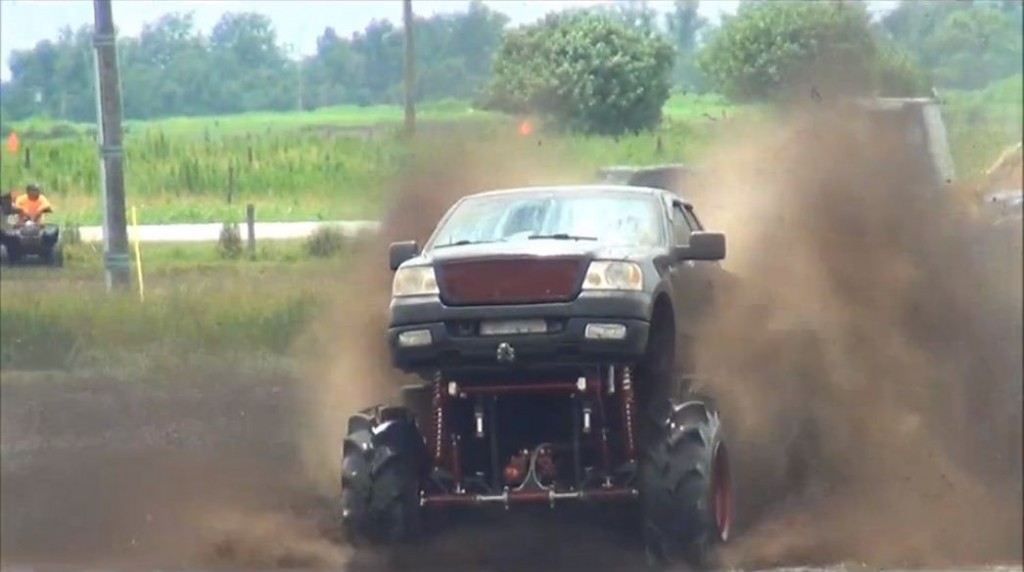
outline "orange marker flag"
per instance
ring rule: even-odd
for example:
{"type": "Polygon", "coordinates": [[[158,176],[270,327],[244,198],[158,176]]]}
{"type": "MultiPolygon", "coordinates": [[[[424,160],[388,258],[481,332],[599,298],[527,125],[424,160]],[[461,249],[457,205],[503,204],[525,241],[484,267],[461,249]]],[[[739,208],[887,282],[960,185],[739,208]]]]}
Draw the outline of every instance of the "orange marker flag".
{"type": "Polygon", "coordinates": [[[532,134],[532,125],[528,119],[522,121],[519,126],[519,131],[520,135],[525,136],[532,134]]]}
{"type": "Polygon", "coordinates": [[[19,144],[19,140],[15,132],[13,130],[7,138],[6,146],[9,152],[14,153],[18,152],[19,144]]]}

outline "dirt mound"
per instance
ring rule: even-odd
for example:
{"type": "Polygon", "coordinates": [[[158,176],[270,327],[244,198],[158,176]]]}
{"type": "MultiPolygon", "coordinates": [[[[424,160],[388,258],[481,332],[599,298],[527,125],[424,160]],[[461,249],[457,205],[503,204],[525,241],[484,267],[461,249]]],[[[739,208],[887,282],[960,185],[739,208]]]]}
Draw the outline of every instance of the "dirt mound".
{"type": "Polygon", "coordinates": [[[699,370],[715,373],[709,389],[722,401],[732,432],[745,531],[725,557],[740,567],[804,564],[849,560],[871,564],[936,566],[1021,559],[1021,252],[998,258],[985,251],[984,230],[952,195],[940,195],[926,187],[926,174],[912,162],[899,133],[887,133],[821,106],[813,111],[795,113],[758,132],[732,134],[737,144],[721,150],[712,161],[714,195],[708,225],[727,231],[730,240],[727,266],[743,278],[743,289],[723,301],[701,342],[699,370]]]}

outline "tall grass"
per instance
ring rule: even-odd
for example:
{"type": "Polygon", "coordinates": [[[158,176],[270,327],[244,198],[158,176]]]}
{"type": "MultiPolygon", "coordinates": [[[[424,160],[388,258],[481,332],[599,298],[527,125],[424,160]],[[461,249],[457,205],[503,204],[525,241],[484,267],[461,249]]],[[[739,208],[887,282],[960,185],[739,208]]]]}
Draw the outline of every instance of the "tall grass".
{"type": "Polygon", "coordinates": [[[189,268],[179,267],[147,277],[145,302],[130,292],[122,296],[108,294],[98,276],[64,275],[58,280],[38,274],[22,279],[5,279],[0,292],[0,364],[1,369],[41,369],[82,367],[141,357],[154,363],[184,362],[205,356],[248,358],[271,356],[285,357],[312,314],[316,312],[326,290],[322,286],[341,279],[342,265],[303,263],[284,265],[213,265],[189,268]]]}
{"type": "MultiPolygon", "coordinates": [[[[353,117],[343,118],[326,111],[307,114],[255,115],[201,120],[193,118],[167,120],[130,128],[125,138],[125,180],[128,202],[139,209],[140,223],[238,221],[246,203],[255,203],[259,220],[330,220],[374,217],[380,212],[388,180],[398,171],[407,152],[396,126],[378,121],[384,110],[365,109],[360,126],[353,117]]],[[[0,159],[0,187],[11,188],[36,179],[57,202],[56,221],[98,225],[101,220],[99,197],[99,169],[95,142],[82,126],[60,129],[61,137],[24,136],[22,150],[17,154],[4,153],[0,159]]],[[[622,162],[641,163],[687,159],[706,143],[711,129],[727,115],[725,101],[707,96],[677,96],[666,108],[667,121],[658,131],[616,139],[539,134],[530,137],[565,156],[566,168],[588,173],[603,165],[622,162]]],[[[445,102],[419,125],[421,136],[443,144],[446,138],[469,134],[481,143],[516,135],[516,119],[469,111],[458,102],[445,102]]]]}
{"type": "MultiPolygon", "coordinates": [[[[329,220],[376,217],[385,201],[388,182],[400,168],[409,152],[396,128],[401,113],[394,107],[332,108],[309,113],[257,114],[217,118],[179,118],[129,125],[125,146],[127,201],[139,211],[140,223],[240,221],[246,203],[255,203],[259,220],[329,220]]],[[[663,125],[655,131],[617,138],[568,136],[539,132],[526,138],[553,151],[567,170],[585,176],[603,165],[696,161],[716,135],[731,124],[758,118],[763,110],[755,107],[735,106],[719,96],[676,94],[665,104],[663,125]]],[[[28,179],[40,181],[57,204],[57,222],[100,224],[99,171],[95,141],[88,135],[89,126],[51,126],[60,137],[51,137],[42,123],[34,122],[18,154],[0,153],[0,188],[23,186],[28,179]]],[[[968,179],[987,167],[1002,147],[1020,138],[1020,75],[978,93],[950,93],[944,108],[959,176],[968,179]]],[[[476,112],[460,101],[439,102],[421,113],[420,137],[442,146],[447,138],[468,134],[481,145],[516,135],[517,119],[476,112]]]]}
{"type": "MultiPolygon", "coordinates": [[[[396,169],[402,147],[395,144],[391,132],[360,136],[289,131],[210,138],[171,137],[159,130],[126,136],[125,155],[125,181],[128,202],[140,206],[143,222],[168,222],[182,220],[215,220],[210,205],[234,206],[250,202],[265,206],[272,203],[277,210],[295,209],[302,218],[363,217],[373,213],[378,201],[381,178],[396,169]]],[[[0,183],[5,189],[24,185],[26,181],[38,180],[56,201],[58,211],[83,223],[98,223],[99,168],[95,142],[84,136],[27,142],[18,156],[5,152],[0,169],[0,183]],[[62,203],[70,205],[70,210],[61,208],[62,203]]]]}
{"type": "Polygon", "coordinates": [[[959,178],[973,179],[990,166],[1007,146],[1021,141],[1024,129],[1024,75],[1017,74],[992,84],[983,90],[971,92],[952,92],[945,96],[944,115],[948,126],[953,154],[959,178]]]}

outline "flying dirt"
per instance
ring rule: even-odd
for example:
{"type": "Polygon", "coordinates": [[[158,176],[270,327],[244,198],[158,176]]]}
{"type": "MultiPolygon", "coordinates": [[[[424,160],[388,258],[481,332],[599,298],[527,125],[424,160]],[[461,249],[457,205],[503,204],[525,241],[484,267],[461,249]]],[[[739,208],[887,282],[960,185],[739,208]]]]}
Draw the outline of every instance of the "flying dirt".
{"type": "MultiPolygon", "coordinates": [[[[1021,564],[1022,265],[1020,247],[993,243],[984,224],[952,194],[940,194],[924,183],[900,136],[820,106],[731,132],[703,162],[709,176],[687,194],[711,227],[730,236],[725,267],[738,276],[738,287],[719,301],[696,349],[697,367],[706,377],[699,389],[716,397],[728,423],[737,503],[734,541],[720,554],[723,564],[744,569],[857,562],[870,566],[931,567],[1021,564]]],[[[380,233],[358,250],[355,265],[293,353],[303,366],[297,378],[231,380],[243,374],[210,375],[215,391],[196,383],[147,392],[94,388],[41,395],[29,384],[3,383],[3,565],[59,561],[77,566],[328,567],[358,569],[519,570],[540,564],[550,569],[635,570],[642,564],[597,525],[553,520],[548,514],[454,529],[430,547],[359,563],[333,536],[331,499],[337,495],[340,438],[347,416],[367,404],[392,400],[405,379],[389,367],[384,335],[391,277],[385,262],[389,242],[425,238],[443,212],[458,196],[491,188],[580,181],[585,173],[567,172],[537,135],[494,146],[455,142],[421,155],[397,179],[380,233]],[[118,454],[109,439],[138,440],[118,454]],[[114,410],[122,411],[118,428],[108,420],[114,410]]]]}
{"type": "MultiPolygon", "coordinates": [[[[687,197],[710,215],[707,226],[725,231],[731,241],[726,266],[742,278],[742,288],[722,301],[700,342],[698,370],[711,374],[704,390],[720,399],[737,444],[738,541],[723,554],[726,563],[742,567],[854,561],[877,565],[930,566],[1021,561],[1021,252],[992,241],[986,226],[956,194],[935,189],[901,133],[821,107],[736,133],[707,160],[707,181],[687,197]]],[[[462,148],[458,164],[490,167],[474,173],[450,170],[455,161],[430,162],[424,172],[408,176],[375,244],[367,251],[366,268],[377,267],[376,285],[349,299],[374,300],[372,317],[349,304],[335,314],[382,331],[390,277],[383,265],[389,241],[424,238],[442,212],[455,198],[476,190],[545,181],[550,174],[530,172],[530,150],[475,150],[469,162],[462,148]],[[517,167],[493,171],[494,164],[517,167]]],[[[354,407],[387,399],[401,381],[387,370],[383,337],[367,340],[350,358],[347,351],[325,380],[353,371],[366,382],[325,408],[335,428],[354,407]]],[[[320,450],[337,446],[332,435],[320,450]]]]}

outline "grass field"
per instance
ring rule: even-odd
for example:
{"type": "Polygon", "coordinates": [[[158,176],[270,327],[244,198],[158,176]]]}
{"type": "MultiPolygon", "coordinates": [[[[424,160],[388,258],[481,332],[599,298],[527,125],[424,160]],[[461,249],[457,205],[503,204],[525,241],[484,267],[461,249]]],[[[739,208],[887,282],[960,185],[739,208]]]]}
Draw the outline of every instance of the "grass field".
{"type": "MultiPolygon", "coordinates": [[[[129,203],[139,209],[140,223],[214,222],[239,219],[246,203],[255,203],[260,220],[290,221],[365,218],[378,214],[388,179],[400,168],[406,151],[397,131],[402,111],[390,107],[346,108],[287,114],[256,114],[219,118],[178,118],[143,124],[129,124],[126,136],[126,182],[129,203]]],[[[0,186],[8,189],[30,180],[39,180],[58,202],[57,221],[97,225],[101,219],[98,200],[99,176],[95,144],[89,133],[90,126],[46,124],[38,121],[15,125],[24,141],[18,154],[3,153],[0,186]]],[[[571,138],[548,134],[535,136],[583,174],[605,164],[691,160],[717,124],[750,110],[733,106],[718,96],[678,95],[665,106],[666,123],[656,132],[612,140],[604,138],[571,138]],[[662,139],[662,153],[658,154],[657,139],[662,139]]],[[[516,135],[518,119],[475,111],[463,103],[448,101],[419,109],[420,129],[426,134],[469,132],[482,141],[516,135]]]]}
{"type": "MultiPolygon", "coordinates": [[[[137,207],[141,224],[240,221],[246,203],[255,203],[260,221],[333,220],[374,217],[380,212],[390,178],[399,170],[408,152],[397,131],[402,115],[398,107],[332,107],[307,113],[255,114],[216,118],[174,118],[148,123],[129,123],[126,138],[126,182],[129,205],[137,207]]],[[[755,116],[757,108],[735,106],[717,95],[676,95],[665,105],[665,123],[656,132],[618,138],[570,137],[543,133],[529,136],[546,146],[568,168],[586,177],[601,165],[695,160],[715,132],[723,125],[755,116]]],[[[41,182],[59,205],[55,219],[62,223],[100,224],[99,173],[91,125],[57,125],[37,121],[14,125],[22,134],[22,149],[16,154],[2,153],[0,187],[11,188],[32,179],[41,182]]],[[[1021,92],[1019,77],[993,86],[984,93],[950,94],[946,113],[959,172],[966,177],[981,171],[1006,143],[1019,139],[1020,105],[1012,99],[1021,92]]],[[[422,106],[418,113],[424,134],[469,134],[482,142],[515,136],[519,119],[475,111],[463,102],[446,101],[422,106]]]]}
{"type": "Polygon", "coordinates": [[[974,92],[952,92],[945,96],[947,110],[946,117],[958,173],[963,177],[974,176],[988,168],[1006,146],[1021,141],[1024,133],[1024,75],[1018,74],[993,84],[986,89],[974,92]]]}
{"type": "MultiPolygon", "coordinates": [[[[306,113],[254,114],[215,118],[175,118],[147,123],[128,123],[126,138],[126,180],[128,204],[137,207],[141,224],[236,221],[242,219],[245,203],[255,203],[260,221],[332,220],[373,218],[380,212],[390,179],[400,168],[408,152],[397,131],[402,116],[399,107],[333,107],[306,113]]],[[[676,95],[665,105],[665,123],[655,132],[619,138],[569,137],[543,132],[531,136],[557,156],[566,168],[586,177],[601,165],[695,160],[721,126],[756,116],[757,108],[735,106],[717,95],[676,95]]],[[[98,163],[90,126],[33,121],[15,125],[24,142],[17,155],[5,151],[0,159],[0,188],[12,188],[32,179],[41,182],[58,205],[57,222],[96,225],[101,222],[98,163]]],[[[968,178],[984,168],[1005,145],[1020,138],[1020,75],[978,93],[949,93],[946,115],[959,174],[968,178]]],[[[464,102],[446,101],[420,106],[420,130],[428,136],[467,134],[483,143],[516,136],[519,119],[475,111],[464,102]]]]}
{"type": "Polygon", "coordinates": [[[112,361],[119,363],[144,358],[151,365],[215,356],[251,359],[284,357],[322,299],[322,294],[344,278],[345,255],[322,258],[309,257],[303,242],[279,242],[262,247],[255,259],[224,260],[214,244],[148,246],[143,253],[144,301],[138,295],[138,283],[133,270],[132,291],[124,296],[109,296],[103,284],[101,258],[86,245],[70,247],[65,269],[31,268],[4,269],[0,291],[0,361],[5,369],[100,367],[112,361]]]}

